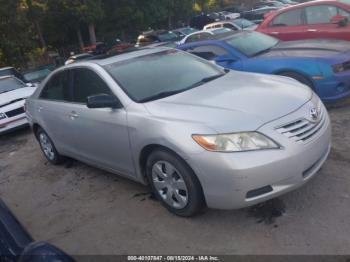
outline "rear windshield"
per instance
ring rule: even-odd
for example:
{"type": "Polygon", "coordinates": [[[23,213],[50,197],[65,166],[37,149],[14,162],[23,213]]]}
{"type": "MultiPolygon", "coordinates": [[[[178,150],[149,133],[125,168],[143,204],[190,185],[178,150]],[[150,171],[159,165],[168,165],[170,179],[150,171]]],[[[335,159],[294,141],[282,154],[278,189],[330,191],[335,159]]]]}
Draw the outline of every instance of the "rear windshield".
{"type": "Polygon", "coordinates": [[[0,82],[0,94],[3,93],[18,89],[24,87],[24,84],[18,80],[14,78],[10,77],[9,78],[1,79],[0,82]]]}
{"type": "MultiPolygon", "coordinates": [[[[195,87],[196,84],[205,78],[221,75],[225,72],[216,66],[199,58],[181,51],[173,50],[168,50],[134,58],[128,60],[107,65],[104,67],[122,88],[129,97],[135,101],[141,103],[162,98],[160,94],[176,94],[195,87]]],[[[170,95],[163,95],[165,97],[170,95]]]]}
{"type": "Polygon", "coordinates": [[[40,81],[46,78],[51,72],[49,69],[45,68],[46,69],[43,69],[26,73],[25,72],[24,77],[27,81],[31,82],[40,81]]]}

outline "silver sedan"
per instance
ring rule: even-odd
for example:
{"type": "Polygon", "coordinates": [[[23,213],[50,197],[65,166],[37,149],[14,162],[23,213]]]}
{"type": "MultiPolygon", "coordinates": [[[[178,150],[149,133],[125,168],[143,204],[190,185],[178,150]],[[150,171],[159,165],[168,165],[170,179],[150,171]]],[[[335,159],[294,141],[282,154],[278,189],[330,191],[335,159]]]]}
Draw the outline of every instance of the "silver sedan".
{"type": "Polygon", "coordinates": [[[67,156],[76,159],[145,184],[149,184],[156,196],[167,209],[179,216],[193,216],[204,208],[235,209],[252,205],[280,195],[300,187],[311,179],[323,165],[330,151],[331,139],[330,121],[324,105],[312,90],[294,80],[284,77],[228,71],[184,52],[166,48],[141,50],[102,60],[95,60],[76,63],[59,69],[52,73],[26,102],[27,115],[45,157],[53,164],[61,164],[67,156]]]}

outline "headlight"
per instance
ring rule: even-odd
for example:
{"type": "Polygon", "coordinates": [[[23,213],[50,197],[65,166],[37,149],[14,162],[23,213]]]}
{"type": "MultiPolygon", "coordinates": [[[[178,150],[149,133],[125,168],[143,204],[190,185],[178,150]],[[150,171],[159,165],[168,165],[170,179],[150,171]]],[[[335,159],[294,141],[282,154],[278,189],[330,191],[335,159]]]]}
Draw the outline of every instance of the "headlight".
{"type": "Polygon", "coordinates": [[[340,73],[344,71],[345,69],[344,70],[344,65],[342,64],[337,64],[332,66],[334,73],[340,73]]]}
{"type": "Polygon", "coordinates": [[[6,118],[6,115],[4,113],[0,113],[0,120],[2,120],[6,118]]]}
{"type": "Polygon", "coordinates": [[[212,135],[192,135],[193,139],[201,146],[205,149],[209,151],[222,152],[236,152],[249,151],[269,149],[277,149],[281,147],[267,137],[257,132],[243,132],[241,133],[226,134],[212,135]]]}

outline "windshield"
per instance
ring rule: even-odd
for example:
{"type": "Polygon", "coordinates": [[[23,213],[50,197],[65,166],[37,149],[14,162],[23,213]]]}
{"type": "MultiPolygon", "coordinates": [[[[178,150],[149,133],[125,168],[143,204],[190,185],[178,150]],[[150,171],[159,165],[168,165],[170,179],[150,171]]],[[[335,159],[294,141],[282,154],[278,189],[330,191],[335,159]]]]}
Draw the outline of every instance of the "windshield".
{"type": "Polygon", "coordinates": [[[46,78],[51,72],[49,69],[46,68],[41,70],[26,73],[25,72],[24,77],[27,81],[31,82],[40,81],[46,78]]]}
{"type": "Polygon", "coordinates": [[[237,26],[241,28],[245,28],[257,25],[252,22],[248,20],[244,19],[237,19],[235,20],[234,21],[234,22],[237,26]]]}
{"type": "Polygon", "coordinates": [[[123,61],[110,64],[104,67],[121,86],[128,96],[135,101],[141,103],[158,99],[186,91],[199,85],[206,78],[223,75],[224,71],[212,64],[194,56],[181,51],[173,50],[167,50],[123,61]]]}
{"type": "Polygon", "coordinates": [[[10,78],[5,78],[0,80],[0,94],[3,93],[18,89],[24,87],[24,84],[18,80],[12,77],[8,77],[10,78]]]}
{"type": "Polygon", "coordinates": [[[249,57],[255,56],[265,51],[267,51],[278,44],[280,42],[277,39],[257,32],[244,32],[246,33],[239,34],[225,40],[226,43],[230,45],[236,49],[240,52],[249,57]]]}
{"type": "Polygon", "coordinates": [[[178,39],[178,35],[177,35],[174,33],[170,31],[169,32],[158,35],[158,37],[161,42],[174,41],[178,39]]]}

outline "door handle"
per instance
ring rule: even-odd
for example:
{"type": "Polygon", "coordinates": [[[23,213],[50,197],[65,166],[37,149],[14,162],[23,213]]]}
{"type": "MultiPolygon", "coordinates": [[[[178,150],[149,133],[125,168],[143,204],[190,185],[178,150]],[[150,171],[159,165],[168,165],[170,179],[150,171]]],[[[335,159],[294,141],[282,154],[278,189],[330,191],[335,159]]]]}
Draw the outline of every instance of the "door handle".
{"type": "Polygon", "coordinates": [[[276,35],[280,34],[278,33],[280,32],[271,32],[271,34],[276,35]]]}
{"type": "Polygon", "coordinates": [[[319,30],[315,29],[309,29],[306,31],[311,32],[317,32],[319,30]]]}
{"type": "Polygon", "coordinates": [[[72,120],[73,120],[79,117],[79,115],[74,111],[73,111],[69,114],[69,118],[72,120]]]}

